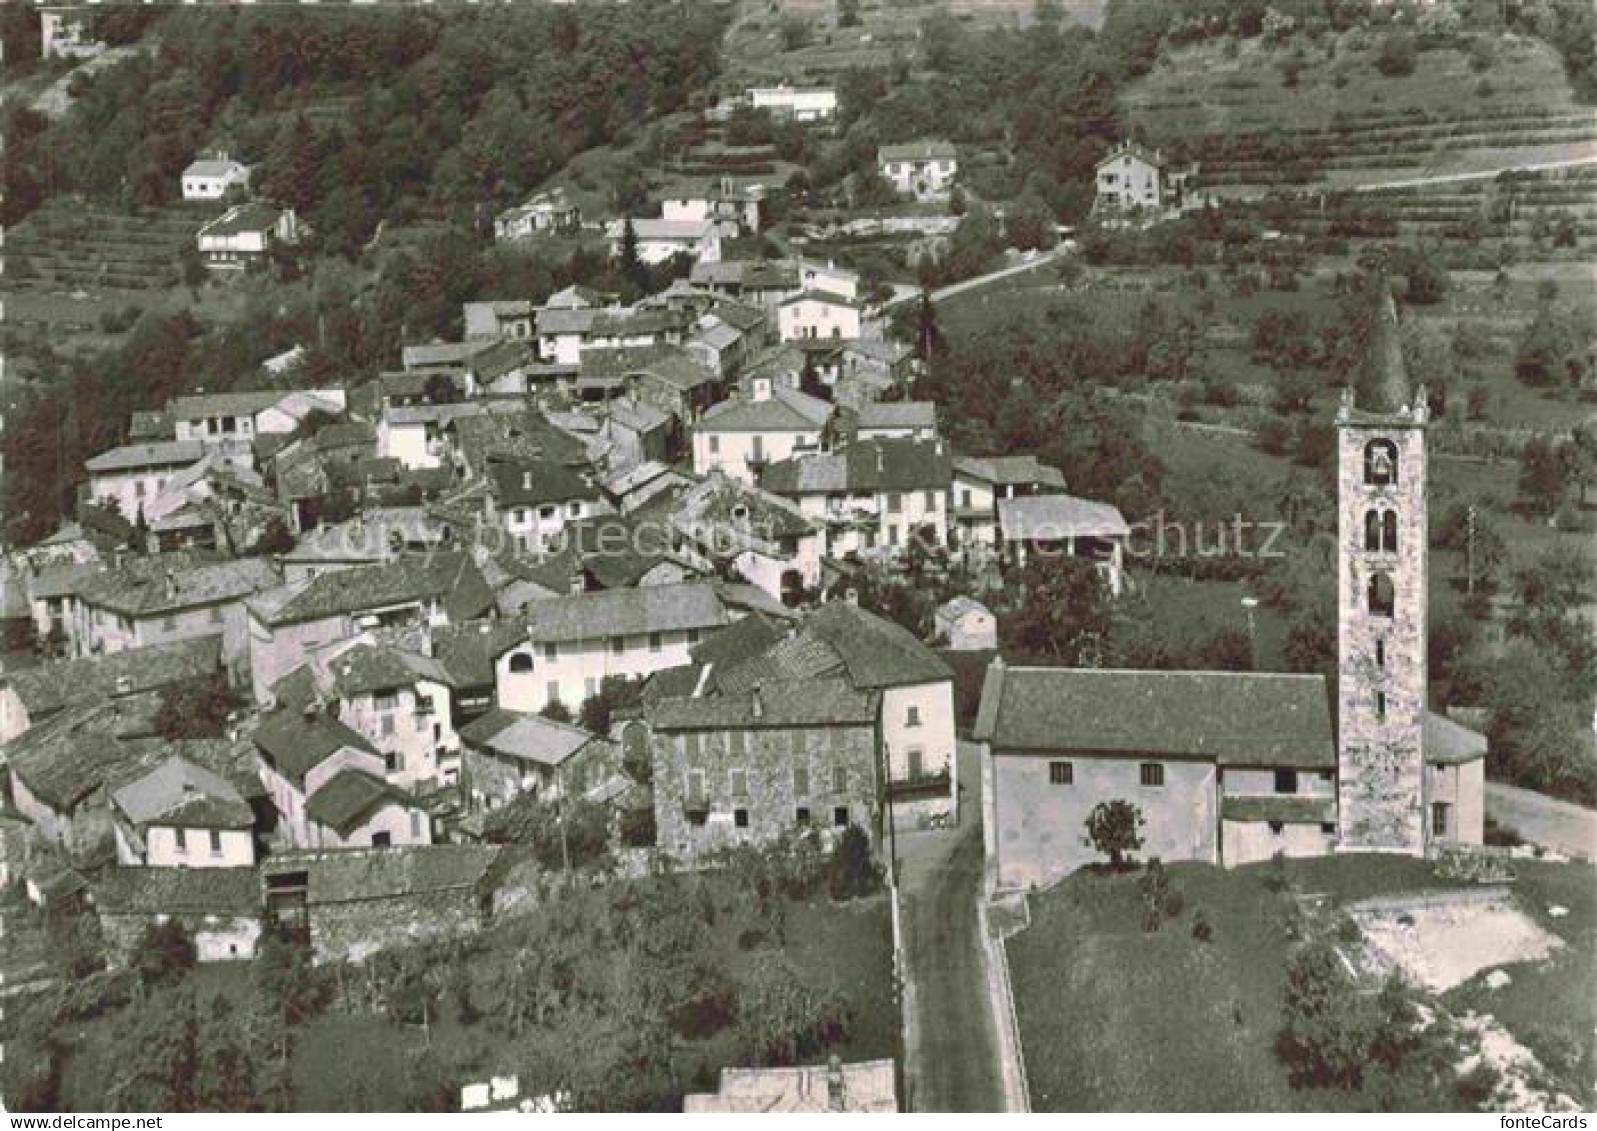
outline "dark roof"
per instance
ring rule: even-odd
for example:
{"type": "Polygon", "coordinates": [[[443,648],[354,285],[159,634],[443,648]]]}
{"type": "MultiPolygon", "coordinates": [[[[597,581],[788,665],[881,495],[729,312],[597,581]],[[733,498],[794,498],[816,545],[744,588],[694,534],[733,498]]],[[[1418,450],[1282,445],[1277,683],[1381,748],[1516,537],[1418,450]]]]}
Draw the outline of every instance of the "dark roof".
{"type": "Polygon", "coordinates": [[[460,739],[468,745],[494,754],[556,768],[596,740],[594,735],[578,727],[551,720],[540,715],[495,709],[468,724],[459,731],[460,739]]]}
{"type": "Polygon", "coordinates": [[[488,467],[494,497],[499,507],[534,506],[578,500],[597,500],[600,496],[600,490],[590,479],[558,463],[545,460],[517,460],[495,459],[488,467]]]}
{"type": "Polygon", "coordinates": [[[206,914],[258,915],[263,903],[259,876],[254,868],[177,868],[115,867],[102,873],[90,883],[96,907],[101,913],[155,915],[206,914]]]}
{"type": "Polygon", "coordinates": [[[995,662],[988,670],[974,736],[1001,751],[1074,751],[1115,754],[1204,758],[1234,766],[1332,768],[1337,763],[1324,677],[1267,673],[1187,672],[1014,667],[995,662]]]}
{"type": "Polygon", "coordinates": [[[180,551],[146,558],[132,558],[119,567],[84,580],[78,591],[81,602],[132,617],[145,617],[179,609],[238,601],[278,583],[279,578],[273,565],[263,558],[248,558],[228,560],[189,551],[180,551]]]}
{"type": "Polygon", "coordinates": [[[296,783],[303,784],[306,773],[344,747],[375,754],[373,748],[364,737],[324,711],[311,713],[278,710],[263,715],[253,736],[254,742],[278,769],[296,783]]]}
{"type": "Polygon", "coordinates": [[[483,882],[501,852],[498,848],[475,845],[453,844],[362,849],[324,850],[285,853],[274,856],[261,867],[264,876],[301,872],[307,874],[306,900],[311,905],[377,900],[477,887],[483,882]]]}
{"type": "Polygon", "coordinates": [[[217,635],[203,638],[69,660],[47,663],[4,676],[34,720],[67,706],[144,692],[205,677],[219,670],[221,640],[217,635]]]}
{"type": "Polygon", "coordinates": [[[713,586],[706,584],[678,584],[585,593],[536,601],[529,605],[524,620],[528,632],[525,638],[537,643],[585,640],[615,636],[633,636],[656,632],[714,628],[729,623],[724,606],[713,586]]]}
{"type": "Polygon", "coordinates": [[[153,695],[70,708],[33,727],[7,745],[5,757],[14,778],[22,782],[36,798],[58,812],[70,811],[79,801],[134,767],[153,741],[153,717],[158,706],[153,695]]]}
{"type": "Polygon", "coordinates": [[[390,562],[328,572],[264,594],[249,604],[256,617],[271,627],[431,599],[441,599],[452,620],[468,619],[492,608],[493,594],[468,555],[456,552],[440,552],[400,557],[390,562]]]}
{"type": "Polygon", "coordinates": [[[380,778],[361,770],[345,769],[337,773],[317,790],[306,802],[306,815],[319,824],[333,829],[341,835],[348,835],[373,813],[386,804],[411,805],[410,799],[380,778]]]}
{"type": "Polygon", "coordinates": [[[692,698],[666,698],[655,701],[647,709],[650,722],[661,731],[780,728],[828,726],[874,726],[880,703],[875,693],[857,690],[845,679],[767,682],[740,694],[692,698]]]}
{"type": "Polygon", "coordinates": [[[434,656],[450,679],[450,686],[459,689],[491,686],[495,683],[494,657],[525,638],[524,626],[514,621],[472,620],[453,625],[434,627],[432,633],[434,656]]]}
{"type": "Polygon", "coordinates": [[[800,632],[825,641],[841,656],[852,682],[861,688],[883,688],[952,680],[952,672],[934,651],[901,626],[867,611],[848,601],[832,601],[822,606],[801,623],[800,632]]]}
{"type": "Polygon", "coordinates": [[[859,441],[838,452],[803,455],[770,464],[762,474],[761,485],[768,490],[787,495],[847,491],[896,491],[945,488],[952,482],[952,462],[942,442],[894,438],[859,441]]]}
{"type": "Polygon", "coordinates": [[[786,627],[761,614],[752,614],[710,634],[689,652],[697,665],[714,664],[721,666],[731,666],[753,658],[764,652],[785,636],[786,627]]]}

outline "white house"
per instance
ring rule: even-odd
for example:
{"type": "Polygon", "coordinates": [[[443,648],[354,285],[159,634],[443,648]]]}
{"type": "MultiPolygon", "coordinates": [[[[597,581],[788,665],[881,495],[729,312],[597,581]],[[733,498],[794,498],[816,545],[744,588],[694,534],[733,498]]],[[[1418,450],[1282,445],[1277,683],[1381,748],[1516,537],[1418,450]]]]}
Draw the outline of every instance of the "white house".
{"type": "Polygon", "coordinates": [[[285,435],[296,431],[313,412],[329,416],[343,416],[347,403],[346,392],[338,387],[312,390],[273,390],[193,394],[172,398],[165,411],[178,441],[199,443],[211,447],[247,447],[257,436],[269,434],[285,435]]]}
{"type": "Polygon", "coordinates": [[[714,472],[682,494],[671,521],[679,537],[678,555],[706,574],[725,568],[790,606],[799,604],[805,595],[820,586],[824,540],[820,528],[790,501],[714,472]]]}
{"type": "MultiPolygon", "coordinates": [[[[641,218],[630,220],[640,261],[652,265],[658,265],[678,255],[685,255],[700,263],[718,261],[721,257],[721,228],[712,220],[678,220],[641,218]]],[[[611,257],[622,256],[628,219],[611,221],[606,227],[611,257]]]]}
{"type": "Polygon", "coordinates": [[[899,195],[921,201],[947,200],[958,170],[957,150],[952,144],[944,141],[926,140],[906,144],[881,146],[877,152],[877,165],[879,173],[891,183],[899,195]]]}
{"type": "Polygon", "coordinates": [[[198,159],[185,168],[181,176],[181,186],[182,198],[187,201],[220,201],[234,185],[245,189],[249,184],[250,168],[224,154],[218,157],[198,159]]]}
{"type": "Polygon", "coordinates": [[[536,712],[556,701],[573,710],[600,691],[604,677],[640,678],[666,668],[689,664],[690,650],[707,633],[730,622],[729,614],[713,584],[692,583],[597,591],[535,601],[525,610],[525,636],[494,659],[497,705],[511,711],[536,712]]]}
{"type": "Polygon", "coordinates": [[[221,776],[176,755],[114,790],[110,796],[118,863],[135,866],[201,868],[249,867],[255,863],[253,811],[238,790],[221,776]]]}
{"type": "Polygon", "coordinates": [[[539,233],[572,232],[581,226],[580,208],[559,188],[535,196],[500,213],[494,220],[495,238],[501,242],[513,242],[526,239],[539,233]]]}
{"type": "Polygon", "coordinates": [[[41,58],[58,57],[76,59],[92,58],[105,52],[108,44],[89,37],[85,29],[88,13],[82,8],[75,5],[68,7],[39,7],[41,43],[41,58]]]}
{"type": "Polygon", "coordinates": [[[1176,198],[1188,173],[1173,171],[1161,152],[1128,140],[1123,142],[1098,162],[1096,167],[1095,208],[1113,211],[1158,210],[1176,198]]]}
{"type": "Polygon", "coordinates": [[[802,512],[827,530],[827,555],[837,557],[853,553],[895,557],[904,552],[912,538],[922,538],[938,545],[947,545],[949,528],[947,500],[951,476],[951,459],[940,441],[877,440],[856,442],[838,451],[801,455],[769,465],[761,476],[761,487],[797,502],[802,512]]]}
{"type": "Polygon", "coordinates": [[[751,87],[745,93],[751,108],[768,110],[774,117],[805,123],[827,121],[834,117],[839,106],[836,89],[828,87],[793,87],[786,84],[773,87],[751,87]]]}
{"type": "Polygon", "coordinates": [[[208,268],[225,271],[240,270],[264,260],[271,247],[277,244],[293,244],[298,238],[297,219],[293,209],[284,209],[262,202],[252,202],[232,207],[223,215],[200,228],[196,238],[199,252],[208,268]]]}
{"type": "Polygon", "coordinates": [[[764,466],[790,458],[802,451],[818,451],[823,433],[834,408],[830,403],[792,388],[759,383],[751,400],[727,400],[712,407],[692,426],[693,470],[701,476],[717,470],[744,484],[755,485],[764,466]]]}
{"type": "Polygon", "coordinates": [[[996,554],[999,545],[998,524],[998,500],[1039,493],[1063,494],[1067,485],[1063,475],[1056,469],[1040,463],[1033,455],[982,457],[959,456],[954,460],[951,504],[953,547],[961,553],[996,554]]]}
{"type": "Polygon", "coordinates": [[[95,502],[115,509],[130,521],[135,520],[175,474],[198,463],[207,453],[203,444],[188,440],[124,445],[99,454],[84,462],[89,475],[89,491],[95,502]]]}
{"type": "Polygon", "coordinates": [[[520,551],[541,554],[548,550],[570,525],[610,512],[612,508],[593,478],[550,460],[496,460],[489,466],[488,519],[503,530],[511,543],[520,551]]]}
{"type": "Polygon", "coordinates": [[[857,300],[844,295],[811,289],[787,299],[776,308],[779,336],[782,341],[825,339],[851,339],[860,337],[863,318],[863,307],[857,300]]]}

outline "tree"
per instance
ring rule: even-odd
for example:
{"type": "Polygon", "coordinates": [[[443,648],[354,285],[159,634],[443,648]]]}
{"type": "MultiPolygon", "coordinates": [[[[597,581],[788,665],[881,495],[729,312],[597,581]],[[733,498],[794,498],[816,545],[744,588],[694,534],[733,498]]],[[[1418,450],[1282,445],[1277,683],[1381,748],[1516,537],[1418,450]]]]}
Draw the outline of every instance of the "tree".
{"type": "Polygon", "coordinates": [[[1005,231],[1010,245],[1023,251],[1052,248],[1056,241],[1056,225],[1053,211],[1043,199],[1029,192],[1020,197],[1005,213],[1005,231]]]}
{"type": "Polygon", "coordinates": [[[171,685],[163,690],[155,722],[156,732],[169,741],[218,737],[224,734],[229,717],[243,706],[242,700],[230,685],[225,674],[219,671],[208,677],[171,685]]]}
{"type": "Polygon", "coordinates": [[[999,620],[1004,653],[1031,662],[1093,667],[1100,661],[1111,623],[1110,594],[1101,571],[1093,564],[1071,556],[1036,561],[1022,572],[1015,587],[1019,595],[1018,604],[999,620]]]}
{"type": "Polygon", "coordinates": [[[253,554],[263,556],[279,556],[291,552],[297,544],[286,519],[279,515],[273,515],[267,522],[252,551],[253,554]]]}
{"type": "Polygon", "coordinates": [[[1085,823],[1087,834],[1085,843],[1101,854],[1107,856],[1111,869],[1120,870],[1127,865],[1132,854],[1143,846],[1142,830],[1145,826],[1145,820],[1139,808],[1126,800],[1117,799],[1098,803],[1091,812],[1085,823]]]}
{"type": "Polygon", "coordinates": [[[1555,512],[1563,500],[1568,486],[1565,464],[1557,447],[1550,441],[1539,435],[1529,440],[1521,450],[1518,485],[1520,495],[1524,497],[1533,511],[1541,515],[1549,515],[1555,512]]]}
{"type": "Polygon", "coordinates": [[[1390,32],[1383,38],[1377,52],[1375,66],[1380,73],[1388,77],[1404,76],[1412,73],[1415,65],[1416,46],[1413,35],[1405,30],[1398,29],[1390,32]]]}
{"type": "Polygon", "coordinates": [[[141,983],[147,987],[177,983],[196,964],[197,952],[194,942],[177,921],[148,925],[136,953],[136,969],[141,983]]]}
{"type": "Polygon", "coordinates": [[[869,840],[863,830],[850,823],[844,831],[834,849],[830,867],[829,891],[834,900],[847,900],[869,894],[876,890],[880,882],[878,872],[872,859],[869,840]]]}

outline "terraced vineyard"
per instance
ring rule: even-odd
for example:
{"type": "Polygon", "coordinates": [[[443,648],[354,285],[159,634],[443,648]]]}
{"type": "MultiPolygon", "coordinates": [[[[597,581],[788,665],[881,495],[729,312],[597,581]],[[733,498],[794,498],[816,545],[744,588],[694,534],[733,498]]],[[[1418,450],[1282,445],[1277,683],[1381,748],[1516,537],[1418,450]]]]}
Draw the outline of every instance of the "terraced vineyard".
{"type": "Polygon", "coordinates": [[[1350,186],[1406,177],[1446,175],[1532,163],[1597,158],[1597,110],[1573,103],[1558,57],[1543,43],[1509,38],[1494,46],[1490,64],[1477,70],[1463,51],[1451,48],[1421,52],[1411,75],[1383,76],[1373,65],[1372,40],[1349,36],[1323,46],[1290,50],[1250,44],[1229,54],[1213,44],[1177,51],[1128,92],[1122,101],[1126,117],[1140,135],[1168,146],[1176,157],[1200,162],[1202,183],[1223,195],[1285,185],[1350,186]]]}
{"type": "Polygon", "coordinates": [[[202,225],[221,211],[217,205],[174,205],[138,216],[99,205],[56,199],[6,233],[4,247],[7,279],[12,285],[50,290],[69,288],[148,289],[166,287],[179,282],[181,258],[202,225]]]}

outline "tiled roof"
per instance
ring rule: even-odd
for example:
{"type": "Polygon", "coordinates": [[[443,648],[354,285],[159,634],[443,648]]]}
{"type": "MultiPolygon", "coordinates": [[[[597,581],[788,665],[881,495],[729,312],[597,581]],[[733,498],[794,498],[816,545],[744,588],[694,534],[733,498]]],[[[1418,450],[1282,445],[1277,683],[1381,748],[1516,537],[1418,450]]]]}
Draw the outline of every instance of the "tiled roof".
{"type": "Polygon", "coordinates": [[[164,441],[158,442],[124,445],[101,453],[85,461],[85,467],[90,473],[103,474],[152,467],[186,466],[199,460],[206,454],[205,446],[197,441],[164,441]]]}
{"type": "Polygon", "coordinates": [[[911,161],[950,160],[957,158],[957,148],[951,143],[939,140],[923,140],[914,142],[880,146],[877,153],[878,163],[911,161]]]}
{"type": "Polygon", "coordinates": [[[285,395],[283,391],[264,390],[192,394],[176,397],[169,402],[167,412],[172,419],[185,421],[209,417],[238,416],[252,416],[277,404],[285,395]]]}
{"type": "Polygon", "coordinates": [[[892,687],[947,680],[952,677],[951,671],[935,652],[900,625],[867,611],[848,601],[830,601],[801,621],[800,633],[813,636],[830,644],[842,657],[850,678],[859,687],[875,688],[892,687]]]}
{"type": "Polygon", "coordinates": [[[1066,486],[1063,474],[1056,469],[1040,463],[1033,455],[1020,456],[974,457],[957,456],[954,461],[954,473],[979,481],[1001,485],[1040,485],[1064,490],[1066,486]]]}
{"type": "Polygon", "coordinates": [[[655,701],[648,708],[648,718],[657,729],[669,731],[875,725],[879,704],[876,694],[855,689],[846,679],[769,681],[737,694],[692,698],[668,698],[655,701]]]}
{"type": "Polygon", "coordinates": [[[279,583],[280,578],[271,562],[258,558],[219,560],[181,551],[175,553],[129,559],[121,567],[108,570],[84,582],[78,592],[83,604],[132,617],[146,617],[174,610],[224,603],[243,599],[279,583]]]}
{"type": "MultiPolygon", "coordinates": [[[[697,221],[682,221],[651,218],[634,218],[631,222],[634,233],[639,240],[697,240],[707,238],[715,229],[715,223],[709,220],[697,221]]],[[[609,238],[620,239],[624,233],[626,220],[609,221],[606,230],[609,238]]]]}
{"type": "Polygon", "coordinates": [[[494,658],[525,638],[525,630],[521,624],[511,621],[472,620],[450,626],[434,627],[432,631],[434,658],[440,663],[452,686],[458,689],[492,686],[495,680],[494,658]]]}
{"type": "Polygon", "coordinates": [[[794,389],[779,385],[764,401],[730,400],[716,405],[706,412],[695,427],[696,432],[776,432],[789,431],[814,432],[824,427],[833,410],[832,403],[794,389]]]}
{"type": "Polygon", "coordinates": [[[310,906],[398,898],[477,887],[484,882],[501,853],[498,848],[460,844],[341,850],[324,850],[276,854],[260,870],[266,876],[303,872],[307,877],[306,899],[310,906]]]}
{"type": "Polygon", "coordinates": [[[722,667],[731,667],[765,652],[786,635],[785,626],[765,616],[756,614],[744,617],[711,634],[689,651],[696,664],[712,664],[722,667]]]}
{"type": "Polygon", "coordinates": [[[779,496],[741,484],[722,475],[715,474],[686,490],[677,505],[672,525],[716,556],[735,554],[751,548],[764,548],[781,539],[802,537],[816,532],[816,527],[794,504],[779,496]]]}
{"type": "Polygon", "coordinates": [[[500,460],[489,462],[488,472],[495,501],[500,508],[534,506],[575,501],[592,501],[602,497],[599,489],[589,478],[555,462],[544,460],[500,460]]]}
{"type": "Polygon", "coordinates": [[[495,709],[470,723],[459,731],[461,740],[468,745],[505,757],[551,767],[560,766],[595,740],[595,736],[580,728],[556,722],[539,715],[495,709]]]}
{"type": "Polygon", "coordinates": [[[135,826],[156,824],[171,827],[233,829],[248,829],[254,825],[254,816],[243,796],[224,778],[183,758],[172,756],[146,773],[122,785],[111,794],[113,802],[135,826]]]}
{"type": "Polygon", "coordinates": [[[804,302],[814,302],[860,310],[864,309],[864,304],[849,296],[817,289],[810,289],[788,297],[782,301],[781,305],[786,306],[804,302]]]}
{"type": "Polygon", "coordinates": [[[464,364],[493,345],[490,341],[475,340],[460,342],[437,342],[403,347],[401,353],[401,364],[407,369],[464,364]]]}
{"type": "Polygon", "coordinates": [[[1029,495],[997,500],[999,526],[1006,541],[1059,541],[1075,537],[1115,538],[1129,536],[1129,526],[1120,511],[1112,505],[1070,496],[1069,495],[1029,495]]]}
{"type": "Polygon", "coordinates": [[[279,709],[261,716],[252,740],[289,779],[303,785],[306,773],[346,746],[369,754],[375,752],[365,738],[325,712],[306,713],[279,709]]]}
{"type": "Polygon", "coordinates": [[[790,495],[852,491],[946,490],[952,479],[951,460],[940,442],[891,438],[855,442],[841,451],[803,455],[768,465],[762,476],[760,485],[779,494],[790,495]]]}
{"type": "Polygon", "coordinates": [[[470,619],[492,606],[492,594],[469,556],[454,551],[403,556],[390,562],[327,572],[266,593],[249,603],[252,613],[265,625],[276,626],[431,600],[442,600],[452,620],[470,619]]]}
{"type": "Polygon", "coordinates": [[[374,775],[357,769],[346,769],[340,771],[320,787],[306,802],[306,815],[318,824],[334,829],[343,837],[357,828],[366,818],[386,804],[411,805],[410,800],[402,793],[374,775]]]}
{"type": "Polygon", "coordinates": [[[868,402],[860,406],[857,412],[857,427],[861,429],[899,428],[936,429],[936,405],[932,402],[911,401],[907,402],[868,402]]]}
{"type": "Polygon", "coordinates": [[[138,761],[139,747],[119,739],[153,734],[154,697],[146,695],[135,699],[81,705],[62,711],[8,743],[4,755],[14,778],[22,782],[34,796],[57,811],[67,811],[122,770],[138,761]]]}
{"type": "Polygon", "coordinates": [[[585,349],[581,356],[581,372],[584,377],[619,377],[634,374],[647,374],[678,390],[689,391],[716,382],[715,373],[696,359],[684,347],[666,344],[650,346],[585,349]]]}
{"type": "Polygon", "coordinates": [[[96,907],[101,913],[147,915],[222,914],[240,916],[260,916],[263,902],[259,876],[255,868],[180,868],[114,867],[103,872],[90,883],[96,907]]]}
{"type": "Polygon", "coordinates": [[[529,605],[524,619],[528,639],[535,643],[587,640],[661,632],[720,627],[729,621],[722,602],[711,584],[695,583],[592,592],[537,601],[529,605]]]}
{"type": "Polygon", "coordinates": [[[1427,712],[1423,721],[1423,745],[1426,762],[1433,764],[1448,765],[1465,763],[1484,757],[1488,751],[1488,740],[1485,736],[1442,715],[1427,712]]]}
{"type": "Polygon", "coordinates": [[[251,231],[264,231],[273,228],[283,215],[283,209],[263,202],[251,202],[233,207],[221,217],[203,226],[199,231],[199,236],[229,236],[251,231]]]}
{"type": "Polygon", "coordinates": [[[182,177],[227,177],[240,173],[247,172],[247,168],[239,162],[230,159],[202,158],[191,162],[183,171],[182,177]]]}
{"type": "Polygon", "coordinates": [[[1231,766],[1333,768],[1336,760],[1325,680],[1321,676],[1260,673],[1184,672],[1012,667],[996,663],[989,668],[974,736],[1001,751],[1077,751],[1136,756],[1168,755],[1208,758],[1231,766]]]}

